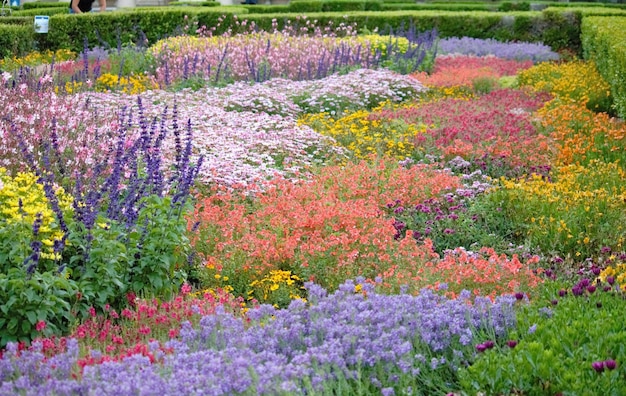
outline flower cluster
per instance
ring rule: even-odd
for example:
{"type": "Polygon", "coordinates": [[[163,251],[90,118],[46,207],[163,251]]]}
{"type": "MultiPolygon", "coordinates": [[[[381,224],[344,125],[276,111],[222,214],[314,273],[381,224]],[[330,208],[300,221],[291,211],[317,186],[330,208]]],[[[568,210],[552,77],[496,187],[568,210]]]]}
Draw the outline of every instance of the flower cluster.
{"type": "Polygon", "coordinates": [[[96,392],[118,392],[124,389],[139,393],[149,392],[190,394],[190,389],[210,389],[214,395],[248,392],[261,393],[320,391],[342,381],[349,387],[366,386],[371,393],[386,387],[399,392],[418,387],[435,390],[438,384],[427,385],[421,379],[436,373],[453,382],[456,370],[473,358],[476,333],[485,332],[501,337],[516,324],[512,298],[501,298],[494,302],[480,297],[469,303],[467,293],[459,300],[450,300],[426,290],[417,296],[405,295],[388,296],[377,294],[371,285],[346,281],[333,295],[318,286],[307,284],[308,293],[312,298],[310,307],[300,300],[293,301],[286,310],[277,310],[268,305],[248,311],[248,324],[242,319],[222,311],[202,318],[196,328],[188,322],[183,323],[179,341],[171,341],[165,345],[172,350],[168,355],[160,351],[158,343],[150,344],[148,352],[154,353],[159,364],[151,364],[149,357],[136,354],[121,361],[86,367],[79,378],[71,378],[71,368],[77,359],[78,345],[70,339],[66,352],[49,359],[39,350],[17,352],[16,345],[11,344],[2,358],[2,392],[16,391],[26,386],[30,392],[47,393],[69,393],[84,389],[96,392]],[[361,284],[363,293],[354,293],[355,286],[361,284]]]}
{"type": "Polygon", "coordinates": [[[597,160],[610,163],[618,161],[622,164],[626,163],[626,125],[618,120],[610,117],[604,113],[597,113],[586,108],[583,102],[575,104],[563,104],[556,106],[547,106],[537,112],[541,122],[541,128],[552,137],[556,150],[554,162],[563,165],[580,164],[585,165],[592,161],[597,160]]]}
{"type": "MultiPolygon", "coordinates": [[[[366,110],[361,110],[338,117],[332,117],[325,113],[307,115],[301,118],[299,122],[310,126],[319,133],[333,137],[338,143],[349,150],[357,158],[364,159],[373,155],[402,159],[412,156],[415,142],[414,137],[424,131],[426,127],[413,124],[407,124],[398,118],[388,122],[388,119],[371,120],[372,113],[366,110]]],[[[378,111],[374,108],[373,112],[378,111]]]]}
{"type": "Polygon", "coordinates": [[[549,92],[555,95],[557,99],[569,103],[579,103],[584,104],[593,111],[610,111],[612,101],[609,84],[604,80],[597,70],[596,65],[592,62],[575,61],[564,63],[541,63],[519,73],[518,78],[520,86],[530,86],[537,90],[549,92]]]}
{"type": "Polygon", "coordinates": [[[149,76],[143,75],[135,75],[127,77],[122,77],[108,73],[100,75],[96,81],[96,90],[100,91],[119,90],[128,95],[136,95],[150,89],[158,89],[157,84],[149,76]]]}
{"type": "Polygon", "coordinates": [[[548,163],[547,152],[549,140],[539,134],[532,121],[532,112],[541,107],[549,96],[545,94],[535,94],[514,90],[498,90],[471,100],[453,99],[444,99],[376,112],[370,118],[374,120],[401,120],[408,124],[426,125],[428,130],[415,136],[415,146],[421,151],[417,156],[422,157],[426,154],[443,154],[447,160],[459,156],[468,159],[484,156],[495,158],[501,157],[505,159],[509,167],[521,166],[525,167],[548,163]]]}
{"type": "MultiPolygon", "coordinates": [[[[37,182],[38,176],[31,173],[18,173],[13,177],[9,176],[4,168],[0,168],[0,222],[2,226],[0,246],[0,253],[3,258],[3,271],[7,271],[9,267],[22,264],[31,253],[32,240],[41,243],[41,258],[53,261],[59,259],[58,243],[63,239],[63,230],[61,230],[49,201],[46,197],[43,186],[37,182]]],[[[65,213],[71,214],[73,198],[66,193],[60,186],[55,191],[59,206],[65,213]]]]}
{"type": "Polygon", "coordinates": [[[435,60],[433,71],[429,74],[425,73],[418,73],[414,75],[418,80],[428,86],[444,87],[459,86],[466,86],[471,87],[477,79],[489,79],[496,80],[501,77],[506,76],[514,76],[520,71],[532,67],[533,63],[529,60],[523,61],[505,59],[492,56],[485,56],[481,57],[468,55],[447,55],[445,56],[438,56],[435,60]]]}
{"type": "Polygon", "coordinates": [[[428,166],[416,166],[406,169],[389,160],[379,160],[373,166],[364,161],[348,166],[326,166],[308,182],[294,183],[287,180],[277,180],[270,184],[265,192],[257,194],[252,206],[232,195],[216,194],[199,201],[194,215],[189,222],[190,228],[199,220],[198,236],[194,238],[194,244],[205,261],[210,261],[209,280],[216,274],[228,277],[236,292],[245,296],[252,280],[261,278],[271,270],[287,269],[303,280],[313,280],[334,289],[345,277],[361,275],[373,279],[399,262],[415,263],[418,258],[432,255],[429,250],[419,246],[410,237],[403,245],[394,240],[394,229],[391,221],[382,215],[384,206],[393,199],[400,199],[408,205],[416,205],[428,197],[461,187],[457,177],[428,166]]]}
{"type": "Polygon", "coordinates": [[[559,59],[559,55],[552,51],[550,47],[539,43],[515,42],[502,42],[492,39],[481,39],[466,37],[453,37],[442,39],[438,41],[438,51],[442,54],[459,54],[479,56],[493,55],[499,58],[506,59],[527,60],[531,60],[536,63],[559,59]]]}

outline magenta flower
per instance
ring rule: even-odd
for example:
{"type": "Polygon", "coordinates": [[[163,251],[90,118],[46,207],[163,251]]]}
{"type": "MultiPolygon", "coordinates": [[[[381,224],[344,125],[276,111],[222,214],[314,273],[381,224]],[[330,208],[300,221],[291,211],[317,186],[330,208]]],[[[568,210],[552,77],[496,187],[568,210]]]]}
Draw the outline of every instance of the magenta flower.
{"type": "Polygon", "coordinates": [[[599,373],[603,371],[604,371],[604,362],[602,361],[596,361],[592,363],[592,367],[595,371],[599,373]]]}
{"type": "Polygon", "coordinates": [[[485,351],[488,348],[483,344],[477,344],[479,345],[475,345],[477,346],[475,347],[477,351],[481,353],[485,351]]]}

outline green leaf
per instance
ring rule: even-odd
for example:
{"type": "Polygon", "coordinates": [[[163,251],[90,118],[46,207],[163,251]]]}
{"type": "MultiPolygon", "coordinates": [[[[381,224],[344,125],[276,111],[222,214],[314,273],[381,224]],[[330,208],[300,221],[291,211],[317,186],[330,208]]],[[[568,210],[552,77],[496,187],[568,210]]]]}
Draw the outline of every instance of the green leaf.
{"type": "Polygon", "coordinates": [[[29,310],[30,311],[26,311],[26,315],[30,324],[34,325],[37,321],[37,316],[35,311],[29,310]]]}

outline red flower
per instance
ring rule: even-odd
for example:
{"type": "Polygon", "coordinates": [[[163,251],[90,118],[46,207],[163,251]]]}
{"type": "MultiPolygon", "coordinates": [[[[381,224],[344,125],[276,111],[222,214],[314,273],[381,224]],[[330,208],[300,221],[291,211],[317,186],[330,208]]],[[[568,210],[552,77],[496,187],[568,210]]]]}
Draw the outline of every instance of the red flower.
{"type": "Polygon", "coordinates": [[[43,331],[46,327],[46,322],[42,320],[41,320],[39,321],[38,321],[35,327],[38,332],[39,332],[43,331]]]}

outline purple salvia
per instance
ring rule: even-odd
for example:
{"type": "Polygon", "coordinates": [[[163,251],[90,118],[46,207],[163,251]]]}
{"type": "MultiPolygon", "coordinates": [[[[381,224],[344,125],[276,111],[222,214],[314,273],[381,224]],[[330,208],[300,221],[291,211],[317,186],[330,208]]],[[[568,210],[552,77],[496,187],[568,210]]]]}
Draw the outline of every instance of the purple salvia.
{"type": "Polygon", "coordinates": [[[83,53],[82,54],[83,69],[80,81],[82,82],[86,81],[89,77],[89,64],[88,53],[89,49],[88,45],[88,41],[87,37],[84,37],[83,53]]]}
{"type": "Polygon", "coordinates": [[[43,221],[42,214],[41,212],[37,212],[32,227],[33,240],[31,241],[30,246],[32,250],[32,254],[24,260],[24,265],[26,266],[26,270],[27,274],[32,275],[35,271],[39,263],[40,256],[41,254],[42,242],[38,240],[39,231],[43,221]]]}
{"type": "Polygon", "coordinates": [[[220,58],[217,68],[215,76],[215,82],[216,84],[219,80],[220,72],[221,72],[223,67],[224,67],[224,62],[227,56],[229,47],[227,43],[224,49],[220,58]]]}
{"type": "Polygon", "coordinates": [[[182,155],[182,149],[180,136],[180,132],[178,124],[178,109],[177,104],[175,101],[172,111],[172,129],[175,141],[175,165],[178,171],[180,167],[180,163],[182,155]]]}

